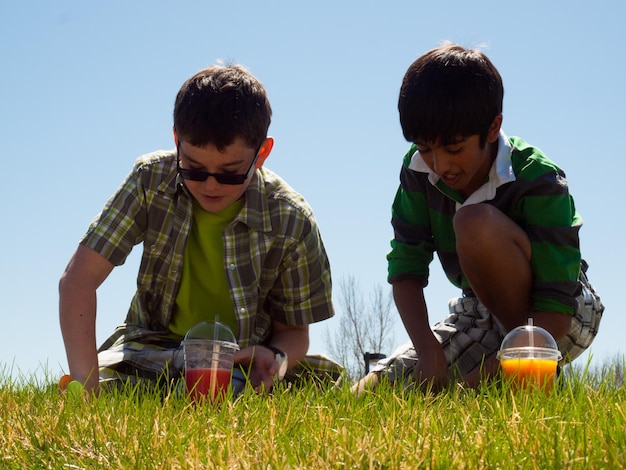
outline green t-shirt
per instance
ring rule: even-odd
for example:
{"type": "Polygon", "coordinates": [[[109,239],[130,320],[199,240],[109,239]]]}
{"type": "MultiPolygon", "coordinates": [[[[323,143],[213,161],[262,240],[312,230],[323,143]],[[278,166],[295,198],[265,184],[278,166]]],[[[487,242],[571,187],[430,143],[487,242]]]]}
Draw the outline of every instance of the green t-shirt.
{"type": "Polygon", "coordinates": [[[173,333],[184,336],[189,329],[198,323],[217,319],[230,327],[237,337],[238,328],[224,263],[224,248],[222,236],[225,228],[232,222],[243,206],[243,198],[217,213],[211,213],[204,211],[194,199],[193,204],[193,222],[184,253],[183,271],[179,290],[176,297],[175,307],[169,327],[173,333]]]}

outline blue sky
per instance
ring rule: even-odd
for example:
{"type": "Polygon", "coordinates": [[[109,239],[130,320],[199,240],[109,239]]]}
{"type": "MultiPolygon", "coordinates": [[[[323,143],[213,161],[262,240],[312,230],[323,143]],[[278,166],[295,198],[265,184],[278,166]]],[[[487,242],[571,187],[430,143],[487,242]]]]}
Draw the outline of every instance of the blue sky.
{"type": "MultiPolygon", "coordinates": [[[[330,257],[336,287],[345,276],[355,276],[365,294],[377,284],[387,288],[385,258],[392,235],[389,219],[402,157],[408,147],[400,131],[396,107],[397,94],[405,69],[421,54],[446,39],[468,46],[481,46],[500,70],[505,86],[503,130],[510,135],[518,135],[540,148],[565,169],[576,204],[586,223],[581,230],[581,249],[590,266],[589,275],[607,307],[600,334],[591,349],[592,364],[623,353],[618,300],[624,266],[624,217],[613,208],[626,171],[621,151],[626,109],[623,1],[587,2],[410,1],[224,2],[192,1],[18,2],[0,1],[0,104],[0,134],[6,162],[0,196],[3,229],[0,233],[0,294],[4,327],[0,336],[0,363],[12,374],[59,374],[68,368],[58,322],[58,280],[81,235],[141,154],[172,147],[172,110],[175,94],[184,80],[198,70],[222,60],[244,64],[265,84],[275,113],[270,131],[277,143],[266,164],[305,196],[314,209],[330,257]]],[[[124,318],[134,289],[140,249],[136,249],[125,265],[115,270],[98,292],[97,341],[102,342],[124,318]]],[[[426,293],[432,322],[446,314],[448,298],[458,295],[435,265],[426,293]]],[[[325,332],[338,326],[338,317],[312,327],[311,351],[326,353],[325,332]]],[[[394,332],[394,346],[408,339],[398,318],[394,332]]]]}

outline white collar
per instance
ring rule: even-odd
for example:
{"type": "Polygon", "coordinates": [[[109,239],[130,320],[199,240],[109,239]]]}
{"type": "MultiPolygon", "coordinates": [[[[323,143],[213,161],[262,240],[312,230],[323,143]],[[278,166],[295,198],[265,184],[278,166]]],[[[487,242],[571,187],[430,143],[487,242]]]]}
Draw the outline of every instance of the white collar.
{"type": "MultiPolygon", "coordinates": [[[[512,148],[507,137],[501,129],[498,140],[498,153],[490,169],[488,180],[478,189],[467,198],[463,204],[457,203],[457,209],[463,206],[483,202],[495,198],[496,189],[500,186],[516,179],[512,166],[511,161],[512,148]]],[[[411,157],[409,169],[428,174],[429,181],[432,185],[436,185],[440,177],[425,164],[418,150],[411,157]]]]}

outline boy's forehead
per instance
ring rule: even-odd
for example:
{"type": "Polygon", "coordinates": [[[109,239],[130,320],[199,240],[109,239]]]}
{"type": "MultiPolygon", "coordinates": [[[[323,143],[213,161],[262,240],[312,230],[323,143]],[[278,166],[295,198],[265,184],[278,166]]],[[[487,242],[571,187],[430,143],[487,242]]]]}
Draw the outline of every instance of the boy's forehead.
{"type": "Polygon", "coordinates": [[[188,139],[182,136],[179,140],[179,145],[183,146],[187,149],[191,149],[195,148],[199,149],[206,148],[217,148],[221,152],[225,152],[230,149],[236,149],[245,151],[249,149],[253,151],[257,150],[256,148],[248,144],[246,140],[242,137],[236,136],[231,142],[227,142],[225,146],[218,146],[214,141],[208,141],[202,144],[197,144],[193,143],[188,139]]]}
{"type": "Polygon", "coordinates": [[[440,137],[433,141],[429,141],[425,139],[419,138],[414,141],[414,145],[423,146],[434,147],[450,145],[454,145],[462,143],[472,136],[456,136],[456,137],[444,139],[440,137]]]}

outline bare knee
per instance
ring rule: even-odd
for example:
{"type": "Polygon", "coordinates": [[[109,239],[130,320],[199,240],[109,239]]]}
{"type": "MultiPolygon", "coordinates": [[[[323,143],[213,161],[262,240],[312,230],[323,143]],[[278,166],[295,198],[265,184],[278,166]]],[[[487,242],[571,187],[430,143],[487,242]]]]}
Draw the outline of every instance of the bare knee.
{"type": "Polygon", "coordinates": [[[460,254],[466,254],[493,250],[499,246],[510,246],[517,245],[528,259],[530,258],[531,246],[527,234],[511,219],[495,207],[489,204],[474,204],[459,209],[452,220],[456,238],[457,250],[460,254]]]}
{"type": "Polygon", "coordinates": [[[455,233],[457,246],[457,250],[464,251],[467,249],[479,249],[484,246],[488,247],[492,245],[492,238],[498,236],[496,230],[498,221],[501,217],[505,217],[499,210],[492,206],[487,204],[477,204],[464,207],[458,210],[453,219],[453,226],[455,233]]]}

